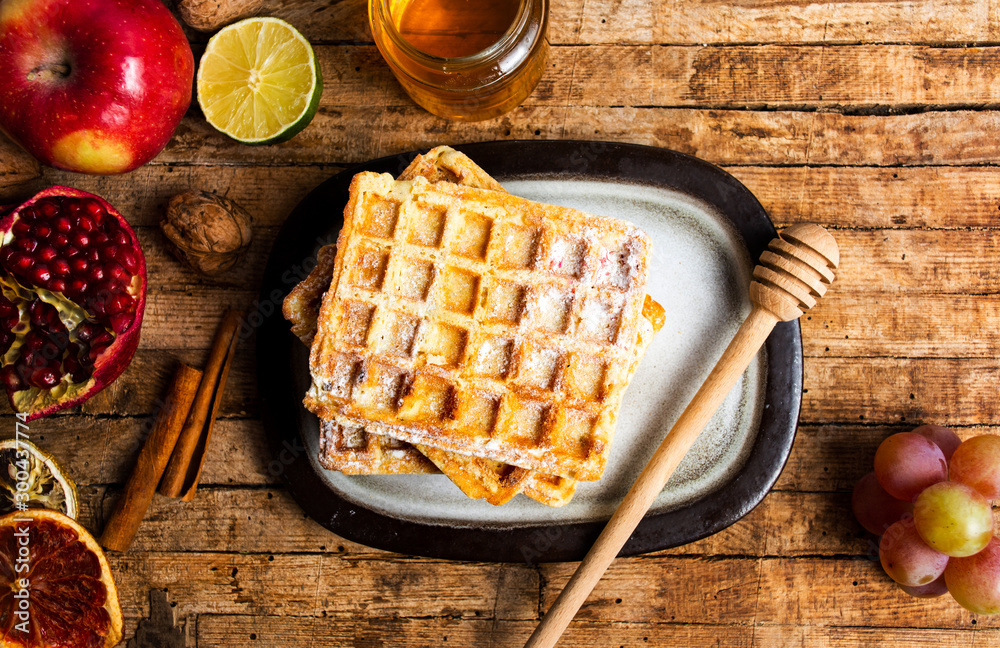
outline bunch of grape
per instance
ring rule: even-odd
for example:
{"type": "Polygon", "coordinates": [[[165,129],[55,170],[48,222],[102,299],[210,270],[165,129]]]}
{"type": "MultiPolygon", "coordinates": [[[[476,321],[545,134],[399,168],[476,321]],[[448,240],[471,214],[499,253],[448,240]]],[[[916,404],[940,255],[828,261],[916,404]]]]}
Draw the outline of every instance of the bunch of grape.
{"type": "Polygon", "coordinates": [[[873,472],[860,479],[853,492],[852,505],[855,516],[865,529],[881,537],[879,544],[880,561],[887,574],[907,593],[920,597],[933,597],[949,592],[965,608],[979,614],[1000,613],[1000,539],[994,537],[994,518],[990,500],[1000,499],[1000,435],[984,435],[973,437],[963,442],[950,428],[925,424],[910,432],[894,434],[883,441],[876,452],[873,472]]]}

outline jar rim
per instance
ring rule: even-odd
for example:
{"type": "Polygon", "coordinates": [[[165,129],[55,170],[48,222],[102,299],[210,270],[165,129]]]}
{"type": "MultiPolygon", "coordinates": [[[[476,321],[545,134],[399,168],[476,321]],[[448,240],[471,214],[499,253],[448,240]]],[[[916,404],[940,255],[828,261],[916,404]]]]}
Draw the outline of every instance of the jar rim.
{"type": "Polygon", "coordinates": [[[443,57],[427,53],[415,47],[399,32],[393,19],[389,4],[391,0],[375,0],[371,4],[377,6],[380,24],[386,35],[406,56],[426,66],[438,68],[443,71],[465,69],[480,65],[489,60],[497,58],[506,53],[518,43],[518,36],[530,19],[532,5],[539,0],[520,0],[518,13],[504,34],[494,43],[485,49],[470,55],[461,57],[443,57]]]}

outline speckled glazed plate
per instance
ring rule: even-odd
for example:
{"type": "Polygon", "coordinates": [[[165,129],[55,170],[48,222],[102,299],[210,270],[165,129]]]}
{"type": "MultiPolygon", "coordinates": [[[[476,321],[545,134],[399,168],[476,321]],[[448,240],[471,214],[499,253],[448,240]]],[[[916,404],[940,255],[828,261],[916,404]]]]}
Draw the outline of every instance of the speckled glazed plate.
{"type": "MultiPolygon", "coordinates": [[[[654,247],[648,292],[665,307],[667,317],[625,395],[606,472],[600,481],[581,483],[573,500],[563,508],[550,508],[520,495],[501,508],[468,499],[442,475],[348,476],[323,469],[317,462],[319,421],[300,404],[309,384],[308,353],[280,316],[280,300],[312,268],[319,246],[336,241],[351,177],[360,170],[399,174],[417,152],[372,161],[334,176],[312,191],[293,211],[277,238],[265,272],[261,301],[277,307],[258,329],[257,360],[262,414],[274,455],[271,468],[282,473],[293,495],[308,515],[340,536],[373,547],[416,555],[482,561],[568,561],[582,558],[636,476],[707,375],[751,307],[746,293],[754,263],[776,231],[755,197],[731,175],[697,158],[662,149],[615,143],[564,141],[505,142],[457,146],[516,195],[630,221],[648,232],[654,247]]],[[[778,325],[765,346],[700,437],[621,553],[629,555],[664,549],[697,540],[731,525],[757,505],[777,479],[793,443],[801,399],[802,361],[800,330],[797,322],[778,325]]]]}

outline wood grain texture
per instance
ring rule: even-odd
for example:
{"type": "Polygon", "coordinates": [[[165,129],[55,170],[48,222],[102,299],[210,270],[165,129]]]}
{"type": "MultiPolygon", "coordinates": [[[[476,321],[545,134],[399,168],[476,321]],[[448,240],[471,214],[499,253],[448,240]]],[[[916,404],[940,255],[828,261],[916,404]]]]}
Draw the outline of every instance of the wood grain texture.
{"type": "MultiPolygon", "coordinates": [[[[979,647],[1000,643],[1000,619],[968,614],[946,597],[930,601],[906,598],[884,576],[876,560],[874,540],[850,516],[850,494],[884,437],[926,422],[953,425],[962,438],[1000,431],[1000,178],[995,134],[1000,130],[1000,5],[996,0],[838,2],[552,0],[550,15],[551,58],[539,86],[522,106],[497,119],[468,124],[446,122],[417,108],[398,85],[371,40],[365,0],[267,0],[265,13],[288,19],[313,42],[326,81],[319,111],[311,125],[286,144],[244,147],[211,130],[193,106],[166,149],[149,164],[123,176],[87,176],[43,168],[0,134],[0,205],[56,183],[104,195],[135,226],[149,264],[150,290],[140,349],[125,374],[82,407],[31,423],[31,439],[54,455],[78,483],[82,523],[99,532],[120,495],[178,361],[203,367],[219,317],[227,306],[277,318],[277,300],[258,292],[276,233],[297,203],[324,180],[356,163],[436,145],[519,139],[611,140],[671,148],[720,164],[753,192],[779,228],[812,221],[833,230],[841,249],[841,267],[829,294],[803,318],[804,381],[801,420],[790,457],[772,492],[742,520],[718,534],[683,547],[617,561],[558,645],[566,648],[667,646],[760,648],[979,647]],[[190,272],[166,251],[158,226],[168,197],[192,189],[216,191],[243,205],[254,216],[254,240],[240,267],[210,280],[190,272]]],[[[365,547],[331,533],[303,513],[282,480],[293,446],[272,454],[260,421],[252,327],[243,334],[206,460],[198,498],[186,504],[155,496],[129,554],[113,556],[129,639],[150,612],[149,591],[165,591],[189,647],[437,646],[520,647],[571,574],[575,564],[504,565],[419,559],[365,547]]],[[[15,419],[2,405],[0,427],[13,434],[15,419]]],[[[197,57],[209,35],[188,30],[197,57]]],[[[289,285],[307,272],[307,256],[289,272],[289,285]]]]}

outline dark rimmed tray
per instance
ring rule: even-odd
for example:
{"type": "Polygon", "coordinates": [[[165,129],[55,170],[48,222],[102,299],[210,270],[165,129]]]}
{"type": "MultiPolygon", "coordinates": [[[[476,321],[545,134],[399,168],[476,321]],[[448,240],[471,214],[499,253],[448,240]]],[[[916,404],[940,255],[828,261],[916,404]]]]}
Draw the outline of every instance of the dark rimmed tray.
{"type": "MultiPolygon", "coordinates": [[[[305,352],[280,314],[280,301],[311,266],[320,245],[336,242],[350,180],[357,171],[367,170],[398,175],[417,152],[377,159],[336,175],[318,186],[296,207],[278,234],[265,271],[260,303],[274,305],[276,313],[263,318],[257,332],[257,369],[263,421],[274,455],[270,468],[282,475],[295,499],[309,516],[344,538],[377,548],[417,555],[465,560],[546,562],[581,559],[603,527],[603,520],[545,522],[538,517],[529,521],[478,524],[391,515],[337,490],[309,454],[310,440],[303,435],[315,434],[315,419],[301,406],[305,352]]],[[[616,143],[565,141],[506,141],[457,146],[501,182],[545,178],[583,179],[659,188],[679,193],[712,207],[737,233],[754,263],[776,232],[768,216],[753,195],[731,175],[698,158],[658,148],[616,143]]],[[[752,444],[726,482],[694,501],[646,516],[621,553],[633,555],[682,545],[720,531],[752,510],[775,482],[788,457],[796,428],[802,388],[802,350],[799,324],[779,324],[766,342],[762,404],[752,444]]]]}

